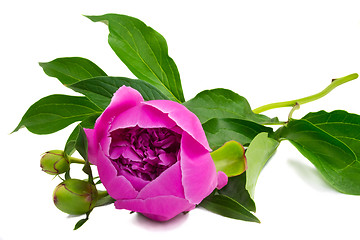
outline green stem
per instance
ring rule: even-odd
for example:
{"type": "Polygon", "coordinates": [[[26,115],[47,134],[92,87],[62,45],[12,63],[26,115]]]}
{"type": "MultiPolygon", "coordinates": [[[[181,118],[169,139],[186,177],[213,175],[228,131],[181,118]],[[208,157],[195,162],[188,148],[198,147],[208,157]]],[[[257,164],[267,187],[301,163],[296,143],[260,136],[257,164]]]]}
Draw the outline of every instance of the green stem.
{"type": "Polygon", "coordinates": [[[85,160],[69,156],[68,155],[68,159],[70,163],[73,163],[84,164],[87,162],[85,160]]]}
{"type": "Polygon", "coordinates": [[[355,73],[341,78],[333,79],[332,83],[330,85],[320,92],[316,94],[306,97],[289,101],[280,102],[268,104],[260,107],[253,110],[253,112],[258,114],[259,113],[272,109],[286,107],[293,107],[297,104],[300,104],[299,105],[314,101],[325,96],[335,88],[345,83],[353,80],[359,77],[358,76],[358,75],[359,74],[355,73]]]}
{"type": "Polygon", "coordinates": [[[111,198],[111,196],[106,192],[108,191],[98,191],[98,198],[96,203],[96,207],[104,206],[110,204],[111,204],[115,202],[115,199],[111,198]]]}
{"type": "Polygon", "coordinates": [[[292,108],[288,116],[288,121],[290,121],[295,110],[298,110],[300,107],[301,106],[297,103],[295,103],[295,104],[292,108]]]}
{"type": "Polygon", "coordinates": [[[288,122],[284,121],[280,121],[278,122],[264,122],[261,124],[265,126],[266,125],[281,125],[281,126],[286,124],[288,122]]]}
{"type": "Polygon", "coordinates": [[[98,190],[98,199],[103,198],[109,196],[108,192],[106,191],[98,190]]]}

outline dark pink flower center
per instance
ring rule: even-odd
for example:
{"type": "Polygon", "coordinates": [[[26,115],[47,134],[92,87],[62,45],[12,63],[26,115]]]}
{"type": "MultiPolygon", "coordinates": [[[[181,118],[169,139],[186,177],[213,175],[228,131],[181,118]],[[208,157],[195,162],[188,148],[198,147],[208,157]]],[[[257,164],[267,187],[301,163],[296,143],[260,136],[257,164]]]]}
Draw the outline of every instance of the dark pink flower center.
{"type": "Polygon", "coordinates": [[[180,147],[181,135],[169,129],[163,128],[141,128],[139,126],[116,130],[110,133],[111,141],[109,156],[117,170],[119,175],[130,174],[145,180],[150,181],[156,178],[164,171],[171,166],[177,161],[180,147]]]}

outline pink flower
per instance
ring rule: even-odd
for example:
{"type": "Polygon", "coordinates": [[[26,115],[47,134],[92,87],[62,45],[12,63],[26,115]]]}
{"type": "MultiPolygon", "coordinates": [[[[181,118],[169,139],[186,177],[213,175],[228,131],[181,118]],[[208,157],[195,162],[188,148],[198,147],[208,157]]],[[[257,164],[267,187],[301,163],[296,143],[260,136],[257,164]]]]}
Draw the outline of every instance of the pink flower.
{"type": "Polygon", "coordinates": [[[94,129],[85,129],[88,140],[88,147],[89,161],[97,166],[100,178],[103,184],[112,198],[116,199],[115,208],[139,212],[152,219],[160,221],[166,221],[185,211],[190,211],[215,189],[223,187],[227,182],[227,176],[222,172],[217,173],[210,154],[210,148],[200,122],[196,116],[181,104],[167,100],[160,100],[144,101],[140,93],[130,87],[122,86],[114,95],[110,104],[96,122],[94,129]]]}

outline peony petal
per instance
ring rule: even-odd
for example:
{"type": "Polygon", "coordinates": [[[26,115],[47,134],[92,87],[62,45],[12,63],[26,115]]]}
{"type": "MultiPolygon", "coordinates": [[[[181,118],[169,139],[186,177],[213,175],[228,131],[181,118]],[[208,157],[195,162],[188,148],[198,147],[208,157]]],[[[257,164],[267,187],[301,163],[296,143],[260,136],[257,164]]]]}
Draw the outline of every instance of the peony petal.
{"type": "Polygon", "coordinates": [[[190,202],[194,204],[198,204],[214,190],[217,185],[217,175],[215,165],[211,157],[209,152],[205,149],[195,140],[188,134],[185,131],[182,136],[181,146],[180,153],[182,176],[182,181],[184,189],[185,197],[190,202]]]}
{"type": "Polygon", "coordinates": [[[131,159],[131,161],[137,161],[139,162],[143,160],[139,157],[139,156],[133,149],[132,147],[128,146],[125,150],[123,154],[121,155],[126,158],[131,159]]]}
{"type": "Polygon", "coordinates": [[[88,142],[88,158],[89,162],[95,165],[96,165],[97,156],[99,149],[99,144],[96,139],[95,136],[95,130],[93,129],[88,129],[84,128],[84,131],[86,135],[88,142]]]}
{"type": "Polygon", "coordinates": [[[176,102],[164,100],[153,100],[151,101],[144,102],[144,104],[151,106],[159,110],[164,113],[167,113],[170,119],[172,119],[182,130],[187,132],[203,146],[209,151],[211,151],[206,137],[200,121],[195,114],[190,111],[184,106],[176,102]]]}
{"type": "Polygon", "coordinates": [[[158,110],[148,106],[142,103],[135,107],[131,108],[127,110],[118,115],[114,120],[111,125],[110,132],[121,128],[126,128],[138,126],[141,128],[162,128],[160,127],[168,128],[172,128],[176,126],[175,122],[170,119],[167,115],[158,110]]]}
{"type": "Polygon", "coordinates": [[[145,186],[138,194],[137,198],[144,199],[153,197],[166,195],[170,195],[182,198],[184,198],[184,190],[182,185],[181,174],[180,164],[181,163],[177,162],[158,176],[158,177],[145,186]]]}
{"type": "Polygon", "coordinates": [[[145,199],[146,200],[140,199],[116,200],[115,204],[116,209],[125,209],[141,213],[151,219],[158,221],[166,221],[185,211],[189,211],[195,208],[195,205],[190,203],[185,199],[172,196],[157,196],[157,197],[145,199]]]}
{"type": "Polygon", "coordinates": [[[138,192],[127,179],[123,176],[117,176],[117,171],[114,166],[108,158],[103,154],[100,149],[97,159],[97,165],[99,176],[104,186],[108,192],[111,197],[115,199],[122,199],[135,198],[138,194],[138,192]]]}
{"type": "Polygon", "coordinates": [[[220,171],[219,170],[217,177],[217,181],[218,179],[217,187],[215,188],[219,189],[223,188],[226,184],[227,186],[228,181],[228,177],[224,172],[220,171]]]}
{"type": "MultiPolygon", "coordinates": [[[[115,92],[113,97],[109,105],[101,115],[96,121],[94,128],[94,130],[84,129],[88,139],[89,145],[89,161],[94,164],[97,164],[96,155],[99,150],[99,146],[97,143],[101,142],[102,139],[107,136],[109,127],[114,117],[125,111],[130,108],[134,107],[143,101],[141,94],[133,88],[122,86],[115,92]]],[[[105,148],[104,150],[108,152],[105,148]]]]}
{"type": "Polygon", "coordinates": [[[135,189],[135,190],[139,191],[147,185],[150,181],[145,180],[136,176],[134,176],[131,174],[125,171],[122,171],[121,173],[132,185],[135,189]]]}
{"type": "Polygon", "coordinates": [[[116,159],[123,155],[123,154],[128,147],[124,146],[126,147],[123,146],[119,147],[115,146],[117,147],[112,147],[110,152],[109,157],[112,159],[116,159]]]}
{"type": "Polygon", "coordinates": [[[138,193],[129,181],[123,176],[116,176],[116,177],[112,179],[112,181],[105,185],[104,183],[104,185],[107,190],[108,193],[112,198],[117,199],[131,199],[136,197],[138,193]]]}
{"type": "Polygon", "coordinates": [[[164,152],[164,153],[159,154],[159,159],[161,160],[161,164],[165,166],[167,166],[171,165],[177,161],[176,156],[176,154],[174,153],[168,153],[164,152]]]}
{"type": "Polygon", "coordinates": [[[106,156],[109,156],[110,154],[110,149],[111,139],[109,135],[104,135],[100,141],[99,143],[100,147],[103,151],[106,156]]]}

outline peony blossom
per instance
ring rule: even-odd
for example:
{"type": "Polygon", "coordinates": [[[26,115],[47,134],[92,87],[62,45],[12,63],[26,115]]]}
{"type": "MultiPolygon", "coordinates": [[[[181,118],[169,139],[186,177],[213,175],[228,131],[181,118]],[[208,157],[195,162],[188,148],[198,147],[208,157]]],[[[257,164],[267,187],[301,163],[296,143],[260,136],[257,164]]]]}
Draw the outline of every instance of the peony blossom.
{"type": "Polygon", "coordinates": [[[223,187],[227,182],[227,176],[222,172],[217,172],[213,161],[210,155],[210,148],[200,122],[196,116],[181,104],[167,100],[160,100],[144,101],[140,93],[130,87],[122,86],[114,95],[110,104],[97,120],[93,129],[85,129],[88,141],[88,149],[89,161],[97,166],[100,178],[110,196],[116,200],[115,207],[141,213],[154,220],[161,221],[166,221],[185,211],[190,211],[215,189],[223,187]]]}

